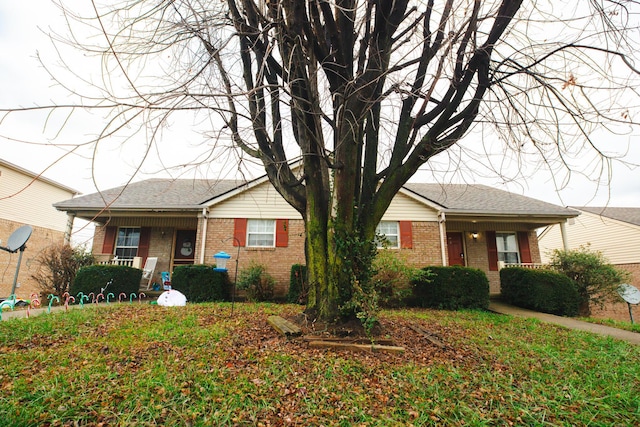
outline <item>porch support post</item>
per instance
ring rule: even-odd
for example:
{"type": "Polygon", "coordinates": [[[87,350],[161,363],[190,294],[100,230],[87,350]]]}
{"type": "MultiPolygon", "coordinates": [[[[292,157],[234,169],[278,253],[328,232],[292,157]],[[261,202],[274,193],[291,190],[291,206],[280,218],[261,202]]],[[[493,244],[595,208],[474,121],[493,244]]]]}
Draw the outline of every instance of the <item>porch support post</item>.
{"type": "Polygon", "coordinates": [[[69,212],[68,211],[67,218],[67,222],[65,231],[64,236],[64,244],[66,245],[70,245],[70,240],[73,228],[75,216],[75,213],[69,212]]]}
{"type": "Polygon", "coordinates": [[[444,212],[438,212],[438,221],[440,237],[441,251],[442,263],[443,267],[448,265],[447,249],[446,232],[446,217],[444,212]]]}
{"type": "Polygon", "coordinates": [[[566,224],[567,220],[560,222],[560,227],[564,250],[567,251],[570,249],[568,239],[566,228],[566,224]]]}
{"type": "Polygon", "coordinates": [[[208,208],[204,207],[202,210],[201,219],[201,223],[199,229],[201,236],[200,241],[200,245],[199,264],[205,264],[205,256],[206,242],[208,219],[208,208]]]}

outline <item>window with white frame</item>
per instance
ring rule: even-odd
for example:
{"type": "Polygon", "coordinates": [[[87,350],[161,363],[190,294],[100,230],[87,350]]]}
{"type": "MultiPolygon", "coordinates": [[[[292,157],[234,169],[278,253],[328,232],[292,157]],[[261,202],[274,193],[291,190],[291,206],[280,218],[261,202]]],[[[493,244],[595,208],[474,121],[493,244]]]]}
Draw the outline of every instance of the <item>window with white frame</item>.
{"type": "Polygon", "coordinates": [[[140,238],[140,227],[119,227],[117,235],[115,249],[115,256],[121,259],[132,259],[137,255],[140,238]]]}
{"type": "Polygon", "coordinates": [[[400,238],[399,223],[396,221],[381,221],[378,225],[376,229],[377,240],[377,244],[379,248],[385,247],[388,248],[400,248],[400,238]]]}
{"type": "Polygon", "coordinates": [[[275,243],[276,221],[274,220],[252,219],[247,220],[247,246],[252,247],[275,247],[275,243]]]}
{"type": "Polygon", "coordinates": [[[519,254],[517,240],[517,233],[511,233],[497,232],[496,235],[496,243],[498,256],[498,260],[507,263],[520,263],[519,254]]]}

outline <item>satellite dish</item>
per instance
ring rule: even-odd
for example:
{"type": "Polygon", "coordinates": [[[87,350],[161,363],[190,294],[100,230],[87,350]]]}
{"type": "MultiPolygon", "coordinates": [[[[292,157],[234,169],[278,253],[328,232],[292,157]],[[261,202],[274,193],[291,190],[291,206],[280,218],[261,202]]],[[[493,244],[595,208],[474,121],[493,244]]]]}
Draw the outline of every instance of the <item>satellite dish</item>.
{"type": "Polygon", "coordinates": [[[30,237],[32,232],[32,228],[28,225],[24,225],[15,230],[8,239],[7,248],[2,248],[8,251],[14,253],[23,248],[26,243],[30,237]]]}
{"type": "Polygon", "coordinates": [[[11,295],[15,295],[15,288],[16,290],[20,266],[23,253],[26,247],[25,245],[32,233],[32,227],[28,225],[24,225],[15,230],[8,239],[7,247],[0,246],[0,249],[7,251],[11,253],[20,252],[17,264],[13,283],[11,291],[11,295]]]}
{"type": "Polygon", "coordinates": [[[636,287],[629,284],[623,284],[619,286],[617,293],[629,304],[640,304],[640,290],[636,287]]]}

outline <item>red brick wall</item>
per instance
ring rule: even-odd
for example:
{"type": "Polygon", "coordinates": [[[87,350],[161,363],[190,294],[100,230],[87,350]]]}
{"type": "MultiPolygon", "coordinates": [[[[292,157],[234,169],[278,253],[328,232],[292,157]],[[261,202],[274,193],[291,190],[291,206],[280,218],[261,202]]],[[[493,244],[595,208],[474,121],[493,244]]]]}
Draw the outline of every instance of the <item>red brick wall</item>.
{"type": "Polygon", "coordinates": [[[437,222],[412,222],[412,235],[413,247],[410,249],[399,249],[400,253],[409,264],[415,267],[420,268],[432,265],[442,265],[442,254],[441,252],[439,227],[437,222]]]}
{"type": "MultiPolygon", "coordinates": [[[[592,307],[592,317],[606,319],[610,319],[628,322],[630,321],[629,308],[627,303],[620,298],[620,302],[608,304],[603,308],[597,307],[592,307]]],[[[634,264],[620,264],[615,266],[629,272],[631,276],[627,283],[628,283],[640,289],[640,263],[634,264]]],[[[635,323],[640,323],[640,305],[632,305],[631,307],[635,323]]]]}
{"type": "Polygon", "coordinates": [[[232,280],[235,273],[236,259],[238,260],[238,271],[248,267],[253,262],[266,266],[268,272],[276,281],[275,295],[282,298],[287,294],[291,268],[295,264],[305,264],[304,251],[304,222],[300,220],[289,220],[288,228],[289,236],[287,247],[273,248],[261,248],[235,247],[233,238],[234,224],[234,219],[214,219],[208,219],[207,229],[205,257],[205,263],[214,264],[213,254],[223,251],[233,256],[228,262],[227,267],[232,280]]]}
{"type": "MultiPolygon", "coordinates": [[[[33,227],[33,230],[24,250],[20,266],[16,292],[17,296],[21,298],[30,298],[31,293],[39,293],[40,291],[38,286],[31,276],[37,273],[39,266],[37,259],[41,251],[52,245],[58,245],[64,243],[64,233],[62,232],[40,227],[33,227]]],[[[20,253],[11,253],[4,251],[0,251],[0,297],[4,298],[9,296],[12,287],[20,253]]],[[[2,242],[1,246],[6,246],[9,236],[18,228],[24,224],[18,223],[11,221],[0,219],[0,238],[2,242]]]]}

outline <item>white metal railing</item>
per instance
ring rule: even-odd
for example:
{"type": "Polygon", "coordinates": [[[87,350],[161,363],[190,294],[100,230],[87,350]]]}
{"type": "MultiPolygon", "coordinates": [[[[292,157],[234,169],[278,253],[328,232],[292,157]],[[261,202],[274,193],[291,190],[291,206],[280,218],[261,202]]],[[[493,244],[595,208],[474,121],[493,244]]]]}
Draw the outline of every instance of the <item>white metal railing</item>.
{"type": "Polygon", "coordinates": [[[135,257],[132,259],[122,259],[117,257],[100,260],[97,256],[96,264],[105,265],[112,265],[127,266],[135,268],[142,268],[142,257],[135,257]]]}
{"type": "Polygon", "coordinates": [[[507,263],[503,261],[498,261],[498,270],[500,270],[504,268],[513,267],[525,268],[532,269],[545,269],[549,267],[545,264],[541,263],[507,263]]]}

